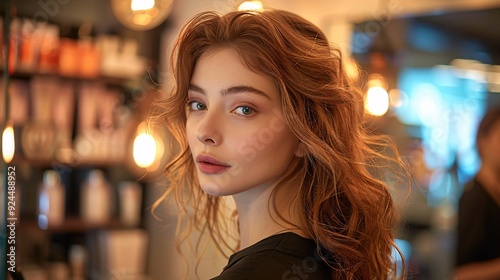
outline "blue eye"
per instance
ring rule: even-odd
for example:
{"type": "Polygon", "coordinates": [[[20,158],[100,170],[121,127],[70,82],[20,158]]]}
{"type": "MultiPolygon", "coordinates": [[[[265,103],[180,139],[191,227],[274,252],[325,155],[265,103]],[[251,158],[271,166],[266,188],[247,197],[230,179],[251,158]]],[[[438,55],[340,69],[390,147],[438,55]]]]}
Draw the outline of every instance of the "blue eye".
{"type": "Polygon", "coordinates": [[[195,111],[205,110],[206,109],[206,105],[198,101],[190,101],[188,104],[190,110],[195,111]]]}
{"type": "Polygon", "coordinates": [[[245,116],[248,116],[256,112],[255,111],[253,108],[252,108],[248,106],[239,106],[233,111],[237,114],[245,116]]]}

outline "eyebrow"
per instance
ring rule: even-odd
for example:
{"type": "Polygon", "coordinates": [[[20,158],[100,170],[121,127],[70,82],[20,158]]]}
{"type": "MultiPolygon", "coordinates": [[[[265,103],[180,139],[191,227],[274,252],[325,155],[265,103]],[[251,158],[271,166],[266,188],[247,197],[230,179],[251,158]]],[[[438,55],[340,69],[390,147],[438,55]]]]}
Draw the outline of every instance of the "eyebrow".
{"type": "MultiPolygon", "coordinates": [[[[250,93],[256,94],[264,97],[270,100],[271,100],[270,96],[264,92],[258,89],[251,86],[248,86],[242,85],[240,86],[234,86],[227,88],[221,90],[220,93],[224,96],[233,94],[250,93]]],[[[206,93],[202,88],[196,85],[192,84],[190,84],[188,90],[197,92],[205,95],[206,93]]]]}

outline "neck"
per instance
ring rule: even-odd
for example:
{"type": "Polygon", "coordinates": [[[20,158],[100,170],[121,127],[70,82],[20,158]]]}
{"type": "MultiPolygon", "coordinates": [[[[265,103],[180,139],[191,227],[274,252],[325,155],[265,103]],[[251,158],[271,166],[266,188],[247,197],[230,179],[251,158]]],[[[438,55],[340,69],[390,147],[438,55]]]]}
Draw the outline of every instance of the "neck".
{"type": "Polygon", "coordinates": [[[263,239],[276,234],[284,232],[293,232],[305,237],[308,235],[300,228],[304,228],[298,206],[300,204],[293,198],[298,190],[298,185],[288,184],[281,187],[275,191],[275,200],[270,196],[275,186],[261,186],[240,194],[234,195],[234,199],[237,207],[240,233],[240,249],[243,249],[258,242],[263,239]],[[279,213],[283,218],[282,220],[278,214],[279,213]],[[273,207],[274,200],[276,207],[273,207]]]}
{"type": "Polygon", "coordinates": [[[483,165],[480,169],[476,176],[477,180],[481,183],[487,192],[493,197],[496,202],[500,205],[500,170],[496,170],[493,168],[489,168],[483,165]]]}

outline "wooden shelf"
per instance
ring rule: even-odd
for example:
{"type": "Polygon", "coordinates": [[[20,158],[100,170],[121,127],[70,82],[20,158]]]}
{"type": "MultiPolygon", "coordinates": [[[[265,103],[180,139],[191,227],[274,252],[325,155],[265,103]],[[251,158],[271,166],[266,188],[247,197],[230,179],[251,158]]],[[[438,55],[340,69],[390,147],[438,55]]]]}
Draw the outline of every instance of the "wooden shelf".
{"type": "Polygon", "coordinates": [[[46,229],[40,228],[36,220],[21,220],[19,223],[19,227],[25,231],[34,230],[38,230],[45,231],[53,233],[80,233],[97,230],[106,229],[118,229],[137,228],[137,226],[130,226],[124,225],[121,221],[117,219],[113,219],[107,222],[103,223],[90,223],[76,217],[72,217],[65,220],[62,224],[54,226],[50,226],[46,229]]]}
{"type": "Polygon", "coordinates": [[[127,159],[113,160],[109,159],[91,160],[81,160],[77,162],[62,162],[55,159],[49,159],[51,158],[43,159],[28,159],[23,155],[17,153],[9,165],[23,165],[27,164],[38,167],[43,168],[54,168],[58,167],[67,168],[79,168],[92,167],[96,168],[100,167],[117,166],[126,164],[127,159]]]}
{"type": "MultiPolygon", "coordinates": [[[[118,77],[103,75],[99,75],[94,77],[74,76],[66,75],[59,73],[55,71],[37,71],[30,69],[15,69],[14,73],[10,74],[10,78],[19,79],[29,79],[35,76],[51,77],[77,81],[100,81],[106,84],[119,86],[136,85],[140,82],[141,77],[118,77]]],[[[0,68],[0,73],[3,73],[3,68],[0,68]]]]}

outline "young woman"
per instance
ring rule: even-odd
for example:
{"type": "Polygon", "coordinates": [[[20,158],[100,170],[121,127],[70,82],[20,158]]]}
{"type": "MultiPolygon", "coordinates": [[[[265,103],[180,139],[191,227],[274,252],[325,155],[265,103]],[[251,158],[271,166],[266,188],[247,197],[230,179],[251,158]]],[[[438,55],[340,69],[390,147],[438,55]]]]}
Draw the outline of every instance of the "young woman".
{"type": "Polygon", "coordinates": [[[492,108],[485,114],[478,127],[476,138],[477,151],[481,159],[481,166],[474,178],[464,186],[464,191],[459,202],[457,236],[456,263],[457,267],[455,279],[459,280],[476,279],[500,279],[500,273],[500,147],[500,108],[492,108]]]}
{"type": "Polygon", "coordinates": [[[234,12],[223,16],[210,12],[199,14],[186,25],[177,42],[172,60],[176,86],[169,98],[161,102],[162,116],[180,146],[180,153],[165,167],[171,186],[162,198],[174,192],[180,211],[189,217],[192,225],[209,232],[212,239],[223,248],[228,223],[221,216],[221,196],[232,196],[236,204],[239,245],[221,274],[213,279],[385,279],[394,276],[395,265],[390,252],[394,248],[393,229],[396,222],[394,206],[387,185],[373,175],[377,160],[384,157],[379,153],[387,141],[368,135],[363,126],[363,93],[354,87],[344,71],[340,54],[330,46],[325,36],[317,27],[295,14],[277,10],[261,12],[234,12]]]}

